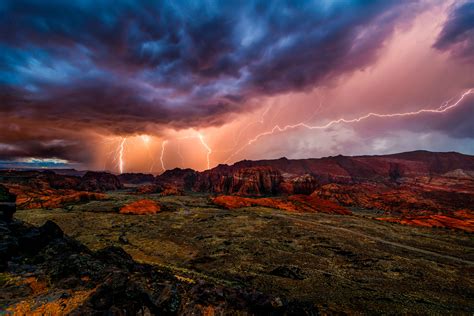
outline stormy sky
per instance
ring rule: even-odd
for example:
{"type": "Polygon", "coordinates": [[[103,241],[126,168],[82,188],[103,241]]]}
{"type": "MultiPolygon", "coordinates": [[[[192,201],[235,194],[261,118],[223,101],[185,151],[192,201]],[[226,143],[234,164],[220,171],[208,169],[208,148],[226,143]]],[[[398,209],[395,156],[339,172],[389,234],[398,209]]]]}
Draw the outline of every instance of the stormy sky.
{"type": "Polygon", "coordinates": [[[200,169],[244,159],[260,159],[281,157],[302,158],[341,154],[379,154],[418,149],[474,153],[474,93],[466,95],[456,106],[444,112],[386,118],[370,117],[359,122],[335,124],[323,129],[288,128],[283,131],[274,128],[303,123],[309,126],[321,126],[339,118],[349,120],[371,113],[390,114],[449,107],[474,85],[474,1],[350,1],[209,1],[5,0],[0,3],[0,164],[11,165],[71,166],[116,171],[142,171],[157,173],[176,166],[200,169]],[[266,134],[252,142],[261,133],[266,134]]]}

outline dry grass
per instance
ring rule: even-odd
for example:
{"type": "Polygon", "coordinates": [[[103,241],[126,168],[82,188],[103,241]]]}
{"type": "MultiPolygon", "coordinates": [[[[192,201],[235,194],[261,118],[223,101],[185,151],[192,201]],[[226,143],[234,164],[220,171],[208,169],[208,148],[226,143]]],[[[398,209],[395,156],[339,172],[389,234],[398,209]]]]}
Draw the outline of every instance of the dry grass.
{"type": "Polygon", "coordinates": [[[233,210],[219,209],[205,196],[145,196],[167,207],[163,212],[154,215],[132,216],[119,214],[113,209],[145,197],[116,192],[106,201],[95,201],[68,209],[19,211],[17,217],[38,225],[51,218],[69,234],[95,250],[110,245],[120,245],[138,261],[154,264],[170,270],[176,275],[192,279],[202,278],[222,283],[250,286],[271,294],[333,306],[339,311],[360,310],[389,313],[394,310],[407,313],[440,313],[447,310],[461,312],[463,307],[474,311],[474,283],[466,272],[473,267],[447,259],[409,250],[363,237],[365,235],[396,243],[468,260],[474,261],[474,238],[471,234],[427,228],[410,227],[373,220],[378,215],[370,211],[353,211],[353,216],[289,212],[263,207],[249,207],[233,210]],[[298,268],[303,276],[302,280],[273,275],[271,271],[278,267],[298,268]],[[119,238],[123,234],[129,242],[121,245],[119,238]]]}

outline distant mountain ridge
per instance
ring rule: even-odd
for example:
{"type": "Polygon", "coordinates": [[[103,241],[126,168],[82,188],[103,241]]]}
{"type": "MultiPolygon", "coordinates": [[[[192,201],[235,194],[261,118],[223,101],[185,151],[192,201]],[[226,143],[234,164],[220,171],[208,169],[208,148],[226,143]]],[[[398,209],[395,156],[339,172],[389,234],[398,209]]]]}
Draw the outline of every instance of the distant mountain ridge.
{"type": "MultiPolygon", "coordinates": [[[[18,200],[23,208],[56,207],[68,202],[107,198],[102,194],[91,194],[124,189],[133,190],[138,194],[149,194],[174,195],[192,192],[214,195],[232,195],[252,197],[282,197],[296,195],[303,195],[336,203],[346,207],[374,208],[387,211],[400,212],[408,210],[453,211],[471,209],[474,204],[474,156],[452,152],[438,153],[423,151],[416,151],[388,155],[366,156],[338,156],[308,159],[281,159],[252,161],[244,160],[231,165],[219,165],[214,168],[200,172],[190,169],[175,168],[155,177],[149,174],[133,173],[118,176],[105,172],[87,172],[80,176],[58,174],[50,170],[36,171],[0,171],[0,182],[18,196],[18,200]]],[[[302,200],[298,197],[293,199],[302,200]]]]}
{"type": "MultiPolygon", "coordinates": [[[[234,172],[243,168],[260,167],[272,167],[289,176],[297,176],[307,174],[313,174],[360,178],[373,178],[379,176],[386,177],[389,173],[391,168],[398,165],[405,176],[427,175],[434,174],[442,174],[457,170],[474,171],[474,156],[453,152],[432,152],[419,150],[415,151],[383,155],[344,156],[342,155],[319,158],[293,159],[282,158],[269,160],[243,160],[231,165],[221,164],[211,169],[200,172],[193,171],[197,174],[234,172]]],[[[167,178],[171,176],[175,179],[182,169],[188,174],[193,169],[184,169],[177,168],[166,171],[156,178],[162,177],[167,178]]]]}
{"type": "Polygon", "coordinates": [[[403,180],[406,181],[421,178],[430,178],[434,176],[448,178],[460,178],[474,181],[474,156],[466,155],[454,152],[441,153],[424,151],[414,151],[387,155],[365,156],[337,156],[321,158],[299,159],[291,159],[283,158],[271,160],[260,160],[254,161],[244,160],[231,165],[219,165],[211,169],[200,172],[189,169],[175,169],[167,171],[156,177],[155,183],[159,186],[177,186],[183,190],[223,194],[260,195],[272,195],[298,193],[309,194],[322,185],[330,183],[348,184],[373,182],[377,183],[396,184],[403,180]]]}
{"type": "MultiPolygon", "coordinates": [[[[383,155],[343,156],[342,155],[319,158],[297,159],[291,159],[283,158],[271,160],[255,160],[257,161],[246,160],[240,161],[228,167],[234,169],[238,169],[246,167],[269,166],[276,168],[285,173],[299,175],[308,173],[319,174],[329,174],[341,176],[366,177],[372,177],[376,174],[384,174],[388,172],[391,165],[398,164],[403,168],[407,175],[432,174],[442,174],[453,170],[460,169],[474,171],[474,156],[453,152],[432,152],[419,150],[415,151],[383,155]]],[[[215,168],[226,168],[227,165],[220,165],[215,168]]]]}

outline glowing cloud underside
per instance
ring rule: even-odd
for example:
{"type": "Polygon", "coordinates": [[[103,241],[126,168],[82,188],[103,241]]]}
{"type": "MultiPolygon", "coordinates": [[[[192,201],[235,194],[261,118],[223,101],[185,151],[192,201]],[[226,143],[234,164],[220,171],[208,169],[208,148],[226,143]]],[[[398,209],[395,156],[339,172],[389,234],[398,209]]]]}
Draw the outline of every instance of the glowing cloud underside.
{"type": "MultiPolygon", "coordinates": [[[[236,151],[223,162],[226,163],[249,146],[262,139],[266,136],[287,131],[298,128],[303,128],[311,130],[321,130],[326,129],[338,124],[355,124],[370,118],[378,118],[383,119],[401,117],[408,117],[431,113],[436,114],[443,114],[459,106],[464,99],[469,95],[474,93],[474,89],[471,88],[463,93],[457,99],[453,98],[434,109],[422,109],[415,111],[411,111],[405,112],[384,114],[372,112],[356,118],[351,119],[341,118],[334,120],[322,125],[310,125],[304,122],[300,122],[295,124],[289,124],[284,126],[276,125],[271,129],[267,131],[258,134],[246,142],[246,144],[236,151]]],[[[170,141],[178,141],[178,156],[182,157],[180,150],[181,145],[179,140],[188,139],[198,139],[200,143],[206,151],[206,165],[207,169],[211,169],[211,157],[213,150],[206,140],[202,133],[198,132],[196,134],[178,138],[173,140],[166,139],[161,142],[161,150],[159,155],[162,171],[167,170],[164,160],[167,146],[170,141]]],[[[127,137],[122,137],[116,151],[117,155],[116,159],[118,162],[118,169],[120,173],[124,173],[125,161],[125,156],[124,154],[127,137]]],[[[151,139],[148,135],[142,135],[141,138],[145,146],[148,146],[151,139]]],[[[270,109],[266,108],[259,122],[262,122],[264,116],[270,109]]]]}

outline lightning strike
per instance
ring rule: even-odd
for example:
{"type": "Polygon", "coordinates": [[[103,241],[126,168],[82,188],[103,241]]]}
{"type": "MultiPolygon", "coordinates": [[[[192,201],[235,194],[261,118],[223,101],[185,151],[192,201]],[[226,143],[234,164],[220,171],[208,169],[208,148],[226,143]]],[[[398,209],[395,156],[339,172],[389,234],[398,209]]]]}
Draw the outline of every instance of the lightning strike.
{"type": "Polygon", "coordinates": [[[207,164],[207,169],[210,169],[210,156],[212,153],[212,149],[206,142],[204,136],[200,133],[198,131],[197,135],[186,136],[184,137],[179,138],[179,140],[186,139],[194,138],[198,138],[200,141],[202,145],[206,150],[207,152],[206,156],[207,164]]]}
{"type": "Polygon", "coordinates": [[[146,145],[148,145],[150,141],[150,136],[148,135],[142,135],[140,136],[143,141],[146,145]]]}
{"type": "Polygon", "coordinates": [[[124,168],[124,146],[127,138],[122,138],[122,140],[119,147],[119,170],[122,175],[124,168]]]}
{"type": "Polygon", "coordinates": [[[271,105],[268,105],[262,113],[259,120],[257,121],[252,122],[248,123],[242,128],[240,129],[238,134],[236,135],[238,136],[234,136],[234,150],[238,145],[238,143],[241,138],[242,134],[246,131],[248,131],[249,127],[253,125],[259,124],[263,124],[266,115],[269,111],[271,109],[271,105]]]}
{"type": "Polygon", "coordinates": [[[166,169],[164,163],[164,156],[165,148],[168,142],[168,140],[164,140],[162,143],[161,153],[160,158],[161,165],[163,172],[167,170],[166,169]]]}
{"type": "Polygon", "coordinates": [[[210,169],[210,155],[212,154],[212,150],[209,146],[205,141],[204,136],[200,133],[199,132],[198,137],[201,143],[205,148],[207,151],[206,157],[207,161],[207,169],[210,169]]]}
{"type": "Polygon", "coordinates": [[[463,99],[468,95],[474,93],[474,89],[472,88],[463,93],[456,101],[450,105],[449,104],[452,99],[446,101],[439,107],[435,109],[421,109],[417,111],[405,112],[399,113],[383,114],[371,112],[363,116],[357,118],[351,119],[340,118],[329,122],[323,125],[309,125],[304,122],[282,126],[276,125],[270,130],[259,134],[250,140],[243,146],[226,159],[224,163],[227,163],[233,157],[263,137],[279,132],[284,132],[293,129],[302,127],[310,130],[321,129],[326,129],[334,125],[344,123],[348,124],[353,123],[357,123],[372,117],[383,118],[389,118],[419,115],[425,113],[435,113],[440,114],[448,111],[458,106],[463,99]]]}

